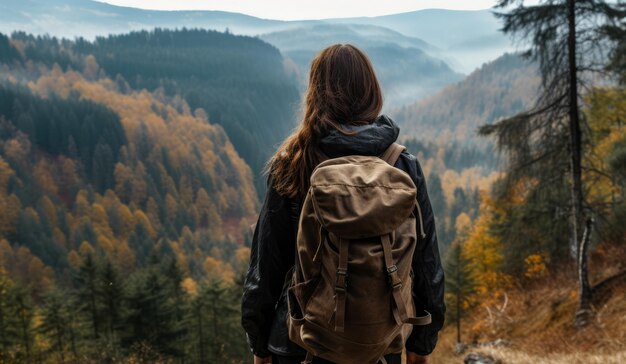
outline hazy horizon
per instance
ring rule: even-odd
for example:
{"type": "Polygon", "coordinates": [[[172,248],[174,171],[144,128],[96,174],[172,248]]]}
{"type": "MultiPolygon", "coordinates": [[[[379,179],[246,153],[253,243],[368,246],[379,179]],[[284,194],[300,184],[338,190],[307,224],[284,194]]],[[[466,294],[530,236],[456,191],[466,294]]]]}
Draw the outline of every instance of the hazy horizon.
{"type": "MultiPolygon", "coordinates": [[[[265,19],[290,21],[299,20],[317,20],[360,17],[375,17],[424,10],[448,10],[473,11],[488,10],[497,3],[493,0],[456,1],[452,0],[400,0],[392,2],[363,3],[357,0],[349,0],[343,1],[339,4],[333,0],[309,0],[296,2],[288,0],[266,0],[262,2],[258,1],[234,0],[214,0],[209,2],[196,0],[183,0],[174,2],[167,0],[94,0],[113,5],[150,10],[181,11],[223,11],[243,14],[265,19]]],[[[537,0],[527,1],[527,4],[537,4],[537,0]]]]}

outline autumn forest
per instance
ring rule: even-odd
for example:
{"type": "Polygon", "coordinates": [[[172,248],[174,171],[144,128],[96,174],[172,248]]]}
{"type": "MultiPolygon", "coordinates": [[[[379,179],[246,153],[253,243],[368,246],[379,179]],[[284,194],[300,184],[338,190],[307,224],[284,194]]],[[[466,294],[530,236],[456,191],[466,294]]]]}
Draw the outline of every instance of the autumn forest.
{"type": "MultiPolygon", "coordinates": [[[[87,39],[79,37],[72,40],[20,32],[0,35],[0,363],[248,363],[252,359],[240,321],[241,292],[250,254],[251,229],[266,191],[265,163],[282,139],[292,131],[299,119],[303,75],[274,47],[259,38],[212,30],[155,28],[87,39]]],[[[626,32],[624,3],[607,8],[590,1],[556,0],[555,7],[578,3],[578,70],[568,77],[566,20],[547,9],[539,18],[528,17],[523,6],[506,11],[515,1],[500,0],[500,18],[508,35],[522,37],[534,31],[525,54],[508,53],[481,66],[460,81],[406,105],[384,110],[402,127],[402,143],[417,156],[426,175],[446,277],[447,322],[433,363],[461,362],[465,348],[500,339],[515,340],[531,357],[517,361],[512,353],[486,351],[491,355],[511,355],[509,363],[525,362],[579,344],[590,353],[624,354],[624,297],[626,218],[626,32]],[[573,98],[580,127],[578,145],[571,136],[573,98]],[[596,335],[600,331],[623,332],[608,339],[596,335]],[[579,185],[582,199],[577,203],[571,186],[579,185]],[[546,30],[532,20],[559,30],[541,37],[546,30]],[[525,313],[537,308],[537,318],[527,322],[525,313]],[[573,78],[580,81],[571,94],[573,78]],[[586,268],[581,276],[581,256],[586,268]]]]}

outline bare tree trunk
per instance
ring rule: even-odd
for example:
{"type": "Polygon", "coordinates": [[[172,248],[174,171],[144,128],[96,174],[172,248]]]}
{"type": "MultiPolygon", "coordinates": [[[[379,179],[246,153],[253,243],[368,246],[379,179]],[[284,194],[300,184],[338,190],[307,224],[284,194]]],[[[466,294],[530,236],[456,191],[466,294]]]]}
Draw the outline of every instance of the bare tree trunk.
{"type": "Polygon", "coordinates": [[[592,224],[592,219],[587,219],[584,232],[578,253],[578,267],[579,289],[579,306],[576,315],[576,319],[575,323],[577,327],[584,327],[588,322],[592,312],[590,307],[592,295],[592,290],[591,290],[588,278],[588,255],[587,253],[590,239],[592,224]]]}
{"type": "MultiPolygon", "coordinates": [[[[581,288],[579,299],[579,310],[576,316],[576,323],[584,325],[587,321],[589,310],[589,301],[591,296],[591,292],[588,288],[587,270],[586,267],[586,254],[582,254],[582,245],[588,245],[584,243],[584,239],[580,239],[581,228],[584,220],[581,162],[581,135],[580,120],[578,104],[578,89],[576,47],[576,0],[568,0],[567,3],[568,12],[567,16],[568,22],[568,52],[569,74],[569,119],[570,141],[571,169],[571,191],[572,215],[571,220],[572,224],[571,239],[571,243],[576,247],[579,277],[579,282],[581,287],[586,286],[587,288],[584,292],[581,288]],[[585,263],[585,270],[579,265],[585,263]]],[[[586,238],[589,239],[589,232],[586,228],[586,238]]]]}

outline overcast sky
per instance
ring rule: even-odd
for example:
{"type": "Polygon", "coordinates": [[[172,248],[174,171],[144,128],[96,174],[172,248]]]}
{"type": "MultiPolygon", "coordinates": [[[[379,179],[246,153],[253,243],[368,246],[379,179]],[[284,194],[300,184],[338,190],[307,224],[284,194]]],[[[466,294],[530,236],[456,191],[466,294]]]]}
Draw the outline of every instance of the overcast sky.
{"type": "MultiPolygon", "coordinates": [[[[303,19],[316,19],[365,16],[377,16],[431,8],[469,10],[488,9],[495,4],[496,0],[105,0],[110,4],[148,9],[175,10],[219,10],[242,13],[263,18],[288,20],[303,19]]],[[[538,2],[533,0],[524,2],[529,4],[538,2]]]]}

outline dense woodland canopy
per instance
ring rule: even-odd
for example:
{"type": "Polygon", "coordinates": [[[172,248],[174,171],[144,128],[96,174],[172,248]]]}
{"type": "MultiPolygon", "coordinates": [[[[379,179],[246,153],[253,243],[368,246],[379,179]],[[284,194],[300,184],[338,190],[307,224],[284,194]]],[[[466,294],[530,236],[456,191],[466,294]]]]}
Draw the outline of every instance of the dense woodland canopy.
{"type": "Polygon", "coordinates": [[[212,122],[222,126],[239,153],[252,168],[257,188],[260,192],[264,191],[265,181],[260,173],[273,148],[294,126],[299,104],[299,96],[294,76],[288,75],[283,66],[283,60],[277,48],[255,38],[205,30],[191,29],[174,30],[156,29],[152,31],[138,31],[127,34],[99,37],[93,42],[79,38],[75,41],[61,40],[45,37],[36,37],[22,33],[13,34],[14,42],[27,59],[51,66],[57,63],[64,71],[69,67],[82,70],[85,66],[85,56],[93,55],[104,73],[113,80],[120,75],[132,89],[139,90],[160,91],[171,97],[178,95],[186,101],[191,109],[202,108],[212,122]]]}
{"type": "MultiPolygon", "coordinates": [[[[204,109],[193,110],[179,95],[171,96],[162,91],[136,90],[121,77],[109,79],[94,56],[71,55],[72,61],[63,67],[55,62],[63,56],[43,55],[37,60],[28,58],[29,41],[23,35],[17,38],[0,37],[3,59],[0,94],[0,360],[12,362],[87,362],[136,357],[150,360],[179,357],[195,362],[242,358],[247,354],[237,319],[238,283],[250,251],[245,247],[258,202],[251,169],[240,156],[221,126],[210,122],[204,109]]],[[[39,50],[62,49],[57,40],[39,38],[39,50]]]]}

